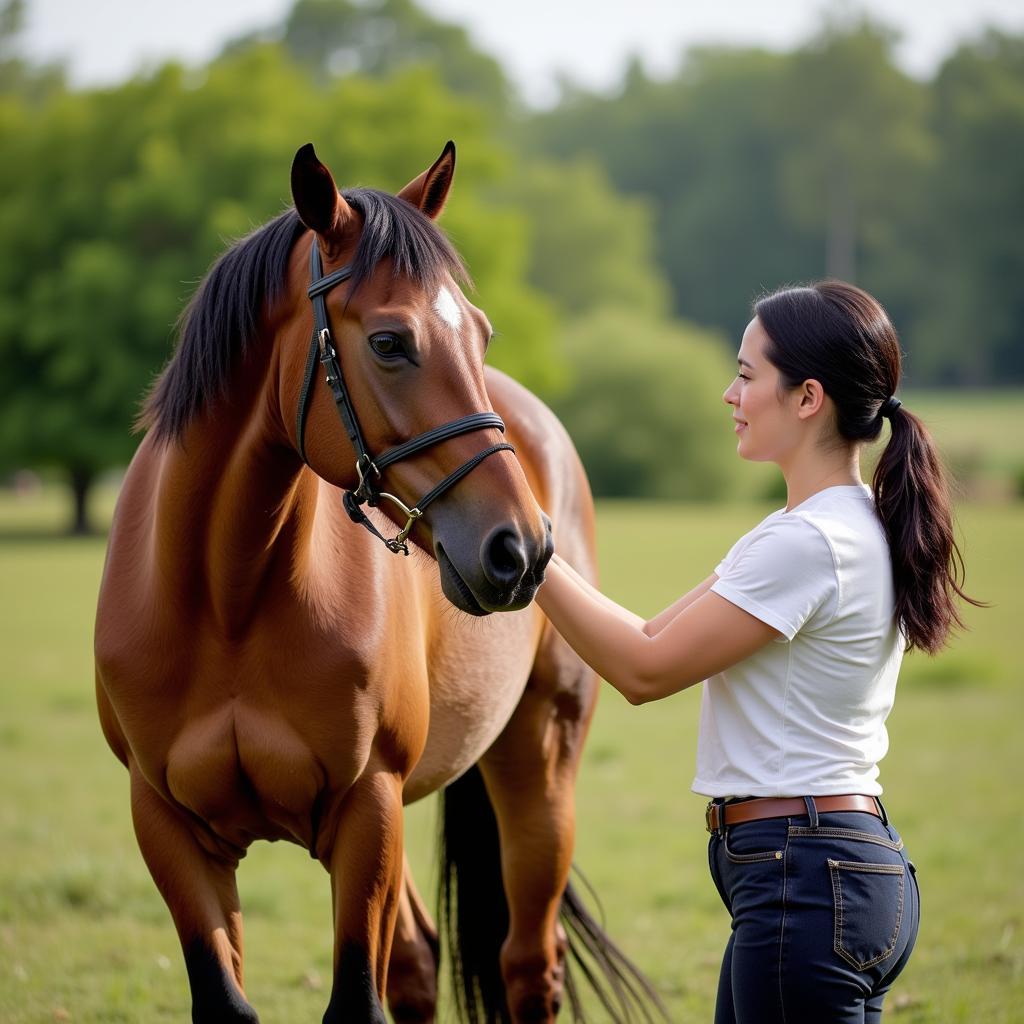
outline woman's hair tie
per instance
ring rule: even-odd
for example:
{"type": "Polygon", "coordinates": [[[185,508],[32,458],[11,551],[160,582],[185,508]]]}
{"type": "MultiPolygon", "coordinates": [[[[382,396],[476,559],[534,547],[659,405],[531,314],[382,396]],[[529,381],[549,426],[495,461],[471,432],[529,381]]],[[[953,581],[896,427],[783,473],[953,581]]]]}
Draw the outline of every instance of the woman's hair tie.
{"type": "Polygon", "coordinates": [[[891,419],[897,410],[901,407],[902,403],[899,399],[894,396],[889,396],[882,405],[880,409],[880,416],[891,419]]]}

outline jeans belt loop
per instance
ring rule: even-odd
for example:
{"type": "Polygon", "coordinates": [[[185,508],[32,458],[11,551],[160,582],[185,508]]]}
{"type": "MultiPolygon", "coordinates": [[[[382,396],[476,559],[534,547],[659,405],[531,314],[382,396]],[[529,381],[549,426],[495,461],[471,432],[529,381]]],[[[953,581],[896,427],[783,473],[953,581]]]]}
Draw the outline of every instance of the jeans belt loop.
{"type": "Polygon", "coordinates": [[[883,804],[879,796],[875,796],[874,799],[877,805],[883,826],[888,826],[889,822],[887,813],[883,804]]]}
{"type": "Polygon", "coordinates": [[[807,814],[809,818],[809,827],[814,830],[819,829],[819,822],[817,806],[812,796],[804,796],[804,800],[807,810],[807,814]]]}

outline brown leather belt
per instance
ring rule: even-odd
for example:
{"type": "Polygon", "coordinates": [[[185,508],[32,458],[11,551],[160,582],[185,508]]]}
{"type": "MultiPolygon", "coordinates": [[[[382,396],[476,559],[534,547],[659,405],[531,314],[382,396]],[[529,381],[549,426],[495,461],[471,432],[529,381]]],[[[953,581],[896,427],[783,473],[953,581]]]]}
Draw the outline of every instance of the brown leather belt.
{"type": "MultiPolygon", "coordinates": [[[[724,804],[709,802],[706,813],[707,832],[714,833],[720,830],[720,809],[724,810],[724,826],[731,826],[751,821],[774,818],[807,815],[807,806],[803,797],[791,798],[758,798],[724,804]]],[[[829,795],[812,797],[818,813],[849,811],[865,812],[883,818],[878,802],[874,797],[860,794],[829,795]]]]}

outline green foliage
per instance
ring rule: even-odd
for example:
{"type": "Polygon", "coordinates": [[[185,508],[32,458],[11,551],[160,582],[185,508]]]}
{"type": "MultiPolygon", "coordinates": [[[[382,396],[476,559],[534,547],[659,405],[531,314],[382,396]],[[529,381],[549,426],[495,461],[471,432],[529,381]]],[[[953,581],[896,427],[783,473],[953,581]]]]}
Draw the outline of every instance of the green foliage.
{"type": "Polygon", "coordinates": [[[878,286],[885,290],[887,281],[876,265],[899,242],[898,231],[908,201],[922,192],[925,173],[930,169],[934,143],[927,130],[927,88],[897,69],[892,58],[893,36],[861,15],[854,22],[835,21],[789,58],[783,100],[787,146],[783,158],[783,195],[793,220],[820,235],[824,226],[824,275],[850,280],[879,276],[878,286]]]}
{"type": "Polygon", "coordinates": [[[953,53],[932,83],[917,82],[894,65],[892,32],[855,11],[828,15],[816,35],[790,53],[708,48],[689,51],[672,79],[653,81],[635,64],[617,94],[606,96],[570,90],[555,109],[532,119],[523,132],[532,150],[561,159],[583,156],[601,162],[617,187],[654,202],[660,262],[670,280],[677,314],[739,336],[753,297],[763,290],[833,274],[855,280],[880,296],[901,332],[909,354],[908,377],[915,387],[938,383],[1003,384],[1024,379],[1024,300],[1020,286],[1024,262],[1024,38],[991,32],[953,53]]]}
{"type": "Polygon", "coordinates": [[[928,194],[932,216],[929,236],[936,258],[925,262],[921,285],[928,304],[911,337],[912,351],[919,357],[922,378],[944,384],[999,383],[1024,380],[1024,295],[1020,286],[1024,276],[1024,233],[1021,222],[1024,187],[1024,39],[990,31],[975,41],[963,45],[944,63],[935,82],[932,127],[939,144],[939,169],[928,194]]]}
{"type": "Polygon", "coordinates": [[[577,316],[598,304],[628,307],[642,314],[655,315],[666,313],[669,295],[668,285],[654,257],[653,212],[648,201],[617,195],[600,165],[592,161],[579,159],[562,163],[535,161],[521,167],[498,192],[501,202],[517,210],[530,224],[529,282],[549,296],[566,316],[577,316]]]}
{"type": "Polygon", "coordinates": [[[720,398],[733,373],[719,339],[690,325],[675,324],[620,307],[604,307],[574,322],[563,332],[563,353],[575,372],[572,390],[552,401],[577,446],[596,495],[625,497],[643,495],[704,501],[720,498],[731,490],[738,468],[729,415],[720,398]]]}
{"type": "Polygon", "coordinates": [[[26,6],[26,0],[1,0],[0,5],[0,96],[17,95],[24,101],[33,104],[42,102],[64,86],[63,70],[56,65],[35,66],[19,55],[19,40],[24,30],[26,6]]]}
{"type": "Polygon", "coordinates": [[[313,72],[321,81],[357,74],[385,79],[411,67],[431,67],[450,90],[484,104],[499,113],[510,103],[511,89],[499,62],[474,47],[463,27],[437,19],[410,0],[297,0],[280,26],[239,39],[229,45],[226,52],[236,52],[262,40],[278,40],[297,64],[313,72]]]}
{"type": "Polygon", "coordinates": [[[785,140],[779,123],[787,63],[785,56],[751,51],[703,49],[691,52],[676,77],[664,82],[650,80],[636,69],[620,95],[609,98],[576,94],[550,113],[535,118],[527,133],[539,151],[565,159],[578,154],[594,157],[607,168],[614,184],[631,194],[648,197],[655,205],[658,256],[672,287],[674,308],[680,316],[722,328],[730,338],[738,339],[749,317],[750,301],[758,291],[788,277],[812,275],[817,251],[814,238],[803,228],[790,223],[781,199],[785,140]]]}
{"type": "MultiPolygon", "coordinates": [[[[18,55],[23,0],[0,1],[0,147],[0,472],[28,463],[66,468],[82,490],[103,467],[126,462],[135,442],[129,431],[141,394],[170,353],[174,322],[189,293],[218,252],[288,203],[287,169],[297,145],[312,139],[342,185],[369,184],[396,190],[430,161],[448,137],[459,144],[458,181],[442,222],[468,261],[480,303],[499,332],[489,358],[578,418],[592,439],[603,429],[578,396],[607,386],[597,403],[617,423],[642,406],[663,433],[690,432],[686,402],[672,412],[652,338],[691,330],[667,322],[669,309],[724,336],[729,361],[754,297],[765,288],[835,273],[854,276],[886,303],[908,347],[908,383],[1003,383],[1024,378],[1024,228],[1024,39],[991,32],[959,47],[929,84],[911,80],[893,64],[891,32],[856,13],[829,15],[813,38],[791,53],[709,47],[689,52],[672,79],[656,82],[634,61],[615,97],[568,89],[556,110],[516,121],[504,71],[462,29],[420,10],[413,0],[299,0],[279,24],[235,42],[209,67],[189,72],[173,64],[109,90],[69,91],[58,68],[36,68],[18,55]],[[609,340],[592,371],[586,359],[565,357],[583,330],[609,340]],[[606,319],[623,332],[625,313],[597,313],[629,309],[632,364],[600,324],[606,319]]],[[[598,484],[615,492],[692,493],[646,464],[637,440],[598,484]]],[[[986,476],[989,440],[953,457],[963,473],[986,476]]],[[[727,487],[699,469],[711,490],[727,487]]]]}

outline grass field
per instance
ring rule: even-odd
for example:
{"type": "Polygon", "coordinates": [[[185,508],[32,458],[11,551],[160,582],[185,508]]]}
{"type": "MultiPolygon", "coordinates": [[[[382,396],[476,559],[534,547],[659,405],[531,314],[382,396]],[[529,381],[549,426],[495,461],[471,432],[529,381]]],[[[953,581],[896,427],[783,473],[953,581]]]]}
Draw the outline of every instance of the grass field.
{"type": "MultiPolygon", "coordinates": [[[[92,613],[104,549],[102,539],[66,540],[24,533],[27,520],[39,529],[60,520],[57,501],[46,495],[27,506],[0,496],[0,648],[3,652],[0,738],[0,1021],[9,1024],[52,1022],[180,1022],[188,1019],[189,998],[175,933],[137,852],[130,822],[125,774],[100,737],[93,706],[91,652],[92,613]]],[[[882,767],[888,805],[919,869],[925,917],[915,957],[890,996],[890,1015],[906,1024],[1007,1024],[1024,1021],[1024,882],[1020,868],[1024,807],[1020,785],[1024,692],[1016,644],[1022,604],[1018,591],[1024,536],[1024,505],[967,505],[960,514],[971,589],[994,607],[967,611],[972,630],[936,661],[908,658],[890,728],[893,749],[882,767]]],[[[579,823],[577,861],[602,896],[610,931],[655,980],[677,1022],[710,1021],[718,966],[729,923],[707,875],[701,799],[690,792],[699,696],[695,691],[652,706],[633,708],[607,689],[595,720],[578,789],[579,823]]],[[[259,844],[242,865],[240,884],[246,914],[247,989],[265,1024],[320,1020],[329,992],[331,945],[328,879],[302,851],[284,844],[259,844]]],[[[765,513],[762,506],[709,508],[605,503],[600,508],[603,584],[609,593],[643,613],[653,612],[707,573],[731,542],[765,513]]],[[[410,848],[421,890],[432,886],[432,805],[410,810],[410,848]]],[[[109,509],[109,495],[100,495],[97,520],[109,509]]]]}

